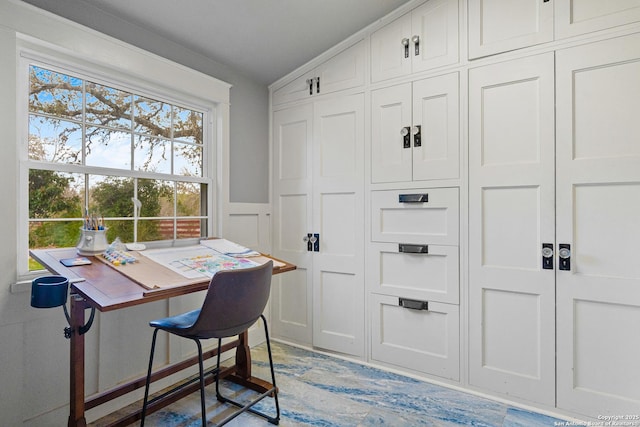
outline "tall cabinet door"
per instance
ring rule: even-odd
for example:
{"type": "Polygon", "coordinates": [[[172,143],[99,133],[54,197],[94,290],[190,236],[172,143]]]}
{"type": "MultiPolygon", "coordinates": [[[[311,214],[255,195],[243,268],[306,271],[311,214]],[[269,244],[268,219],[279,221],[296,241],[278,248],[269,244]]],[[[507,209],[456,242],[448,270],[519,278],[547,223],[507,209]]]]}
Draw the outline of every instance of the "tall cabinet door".
{"type": "Polygon", "coordinates": [[[313,131],[312,126],[312,104],[274,112],[273,119],[273,210],[275,220],[273,224],[273,249],[275,256],[297,265],[297,270],[284,274],[273,276],[271,307],[272,311],[271,323],[274,335],[284,337],[290,340],[310,345],[312,341],[312,252],[307,251],[307,244],[303,239],[311,231],[310,226],[312,222],[312,171],[311,156],[313,131]]]}
{"type": "Polygon", "coordinates": [[[313,217],[314,233],[319,233],[319,252],[314,252],[313,295],[313,340],[314,346],[357,356],[364,355],[364,142],[364,98],[361,94],[320,101],[314,104],[313,155],[313,197],[314,208],[313,217]]]}
{"type": "Polygon", "coordinates": [[[469,84],[469,380],[472,385],[552,406],[555,402],[555,285],[554,270],[542,268],[541,250],[543,243],[554,243],[554,58],[552,53],[471,69],[469,84]]]}
{"type": "Polygon", "coordinates": [[[640,233],[640,33],[629,36],[559,51],[557,55],[557,109],[558,123],[567,123],[557,128],[557,243],[571,245],[570,262],[566,269],[557,272],[558,354],[558,407],[595,417],[599,415],[637,414],[640,407],[640,342],[638,330],[640,326],[640,268],[638,245],[640,233]]]}

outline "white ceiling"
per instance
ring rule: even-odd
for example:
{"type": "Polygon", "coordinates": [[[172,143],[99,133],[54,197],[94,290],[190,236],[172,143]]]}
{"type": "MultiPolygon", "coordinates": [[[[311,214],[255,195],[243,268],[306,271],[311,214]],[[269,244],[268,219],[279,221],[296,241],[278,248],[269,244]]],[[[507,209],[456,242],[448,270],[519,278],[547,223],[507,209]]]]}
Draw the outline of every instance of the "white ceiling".
{"type": "Polygon", "coordinates": [[[233,68],[262,83],[269,84],[289,73],[331,47],[392,11],[409,0],[68,0],[62,1],[24,0],[33,4],[91,27],[91,16],[78,14],[76,7],[82,3],[96,8],[150,31],[187,48],[233,68]]]}

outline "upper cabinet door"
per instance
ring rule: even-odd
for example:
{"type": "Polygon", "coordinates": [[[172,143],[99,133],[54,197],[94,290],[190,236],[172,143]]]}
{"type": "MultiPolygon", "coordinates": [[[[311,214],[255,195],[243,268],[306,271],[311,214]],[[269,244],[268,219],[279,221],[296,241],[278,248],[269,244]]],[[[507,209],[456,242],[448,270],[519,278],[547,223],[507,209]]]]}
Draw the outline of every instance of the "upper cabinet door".
{"type": "Polygon", "coordinates": [[[319,95],[364,85],[365,79],[365,42],[361,41],[337,54],[309,72],[273,92],[272,104],[278,105],[319,95]]]}
{"type": "Polygon", "coordinates": [[[559,39],[622,25],[634,22],[640,21],[640,0],[609,0],[605,1],[599,0],[563,0],[561,1],[555,0],[555,28],[556,38],[559,39]]]}
{"type": "Polygon", "coordinates": [[[373,33],[371,37],[371,70],[373,82],[394,78],[455,63],[459,61],[458,48],[458,0],[431,0],[409,13],[401,17],[373,33]]]}
{"type": "Polygon", "coordinates": [[[407,14],[376,31],[371,36],[371,65],[372,81],[380,81],[404,75],[410,74],[411,70],[411,62],[410,58],[411,52],[411,15],[407,14]]]}
{"type": "Polygon", "coordinates": [[[365,81],[365,41],[360,41],[359,43],[341,52],[316,68],[314,77],[317,79],[315,87],[316,93],[322,94],[334,92],[364,85],[365,81]]]}
{"type": "Polygon", "coordinates": [[[279,105],[284,103],[302,99],[309,97],[313,93],[310,80],[313,72],[309,72],[273,92],[272,101],[273,105],[279,105]]]}
{"type": "Polygon", "coordinates": [[[451,64],[457,63],[459,59],[458,52],[459,37],[458,18],[458,0],[431,0],[412,12],[411,56],[412,60],[412,73],[423,71],[451,64]]]}
{"type": "Polygon", "coordinates": [[[553,41],[553,2],[542,0],[476,0],[468,2],[469,27],[469,59],[472,59],[543,43],[553,41]]]}
{"type": "Polygon", "coordinates": [[[406,182],[420,180],[453,179],[459,177],[459,91],[458,72],[376,90],[371,93],[372,132],[371,141],[371,171],[373,183],[406,182]]]}

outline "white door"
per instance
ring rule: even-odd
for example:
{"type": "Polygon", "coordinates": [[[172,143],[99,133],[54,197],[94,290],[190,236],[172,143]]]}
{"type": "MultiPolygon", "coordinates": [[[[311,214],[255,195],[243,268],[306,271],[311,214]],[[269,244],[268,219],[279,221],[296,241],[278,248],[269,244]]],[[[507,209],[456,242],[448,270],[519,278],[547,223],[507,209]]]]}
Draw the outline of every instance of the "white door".
{"type": "Polygon", "coordinates": [[[411,12],[412,27],[410,52],[413,73],[440,67],[458,62],[458,38],[459,34],[458,21],[459,17],[458,8],[458,0],[431,0],[411,12]]]}
{"type": "Polygon", "coordinates": [[[400,76],[411,74],[411,49],[410,45],[411,31],[411,14],[406,14],[376,31],[372,34],[370,39],[371,47],[371,79],[375,82],[400,76]]]}
{"type": "Polygon", "coordinates": [[[371,99],[372,111],[372,134],[371,139],[372,183],[397,182],[406,182],[414,180],[449,179],[459,178],[459,91],[458,72],[372,91],[371,99]],[[415,135],[419,133],[419,141],[415,135]]]}
{"type": "Polygon", "coordinates": [[[274,112],[273,119],[273,210],[274,217],[273,230],[273,252],[276,257],[289,261],[298,267],[295,271],[274,276],[272,281],[271,322],[274,336],[310,345],[312,341],[312,252],[307,252],[307,244],[302,239],[311,231],[312,217],[312,171],[311,156],[313,131],[312,126],[312,106],[309,104],[274,112]]]}
{"type": "Polygon", "coordinates": [[[272,97],[272,101],[273,105],[278,105],[293,101],[311,97],[312,95],[316,93],[315,87],[310,87],[310,79],[316,77],[315,69],[312,71],[307,73],[290,82],[284,86],[274,91],[272,97]]]}
{"type": "Polygon", "coordinates": [[[555,1],[555,38],[558,39],[600,30],[630,23],[640,21],[640,0],[565,0],[563,1],[555,1]]]}
{"type": "Polygon", "coordinates": [[[468,2],[469,24],[469,58],[471,59],[516,49],[546,42],[553,40],[553,4],[561,0],[550,1],[536,0],[475,0],[468,2]]]}
{"type": "Polygon", "coordinates": [[[416,144],[415,135],[413,139],[412,160],[413,180],[450,179],[457,179],[459,175],[459,91],[458,72],[413,82],[413,126],[420,126],[420,144],[416,144]]]}
{"type": "Polygon", "coordinates": [[[549,405],[555,405],[555,283],[554,270],[542,268],[542,244],[554,242],[554,57],[551,53],[469,70],[469,378],[470,384],[501,393],[549,405]]]}
{"type": "MultiPolygon", "coordinates": [[[[324,94],[361,86],[365,83],[365,42],[361,41],[356,44],[339,53],[319,66],[314,71],[314,78],[320,79],[319,86],[319,93],[324,94]]],[[[318,82],[316,79],[316,86],[314,93],[318,94],[318,82]]]]}
{"type": "Polygon", "coordinates": [[[313,252],[313,346],[360,357],[364,355],[364,175],[364,98],[362,93],[318,102],[314,106],[313,145],[313,233],[319,234],[319,252],[313,252]]]}
{"type": "Polygon", "coordinates": [[[456,63],[459,59],[458,0],[431,0],[407,14],[386,25],[371,35],[371,77],[374,82],[410,74],[456,63]]]}
{"type": "Polygon", "coordinates": [[[412,181],[412,139],[411,135],[412,117],[412,87],[410,83],[405,84],[376,90],[371,92],[371,111],[372,117],[371,121],[372,131],[371,137],[372,179],[373,183],[412,181]]]}
{"type": "MultiPolygon", "coordinates": [[[[640,267],[638,245],[640,233],[640,34],[559,51],[557,57],[557,243],[571,245],[570,269],[557,272],[558,380],[558,407],[594,417],[605,415],[639,416],[640,403],[640,334],[640,267]]],[[[637,418],[624,418],[620,421],[639,422],[637,418]]]]}

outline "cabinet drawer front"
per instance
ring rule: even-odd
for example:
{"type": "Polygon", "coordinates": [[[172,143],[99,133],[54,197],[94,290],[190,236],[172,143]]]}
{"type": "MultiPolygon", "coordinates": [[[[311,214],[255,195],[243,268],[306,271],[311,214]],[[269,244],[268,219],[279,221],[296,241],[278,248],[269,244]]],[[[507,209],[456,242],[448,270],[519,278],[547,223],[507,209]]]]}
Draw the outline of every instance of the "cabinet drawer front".
{"type": "Polygon", "coordinates": [[[427,311],[401,307],[397,297],[375,294],[371,294],[372,330],[372,343],[371,356],[373,360],[453,380],[459,380],[459,309],[457,305],[429,302],[427,311]]]}
{"type": "Polygon", "coordinates": [[[441,188],[437,189],[423,189],[404,191],[400,190],[372,192],[372,240],[378,242],[448,245],[458,246],[459,224],[459,201],[457,188],[441,188]]]}
{"type": "Polygon", "coordinates": [[[427,249],[426,253],[420,253],[402,252],[399,244],[389,243],[372,243],[371,248],[371,263],[375,287],[373,291],[416,299],[442,302],[455,304],[459,304],[459,248],[455,246],[424,245],[427,249]]]}

